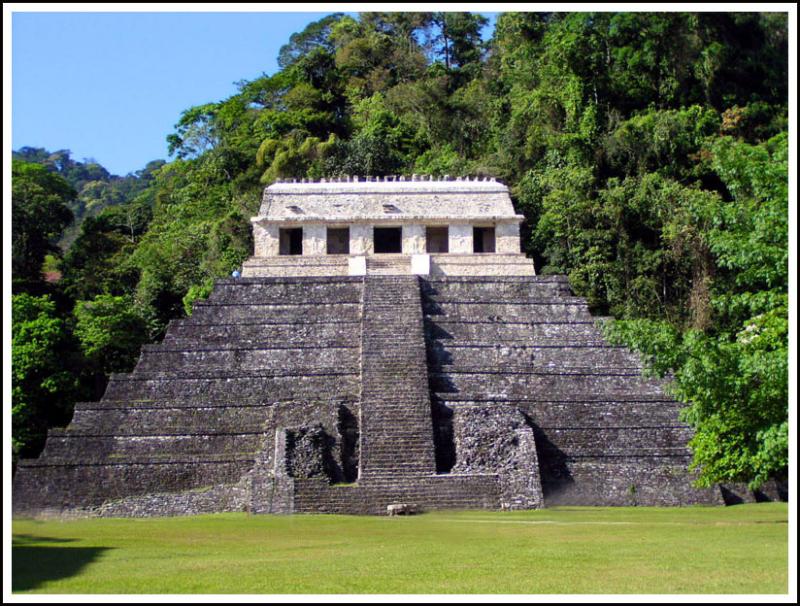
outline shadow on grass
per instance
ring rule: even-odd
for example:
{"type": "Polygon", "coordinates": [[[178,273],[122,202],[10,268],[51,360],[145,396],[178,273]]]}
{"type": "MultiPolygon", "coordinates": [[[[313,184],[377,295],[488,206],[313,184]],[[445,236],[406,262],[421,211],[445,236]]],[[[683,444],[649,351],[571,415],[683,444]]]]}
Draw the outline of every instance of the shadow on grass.
{"type": "Polygon", "coordinates": [[[12,592],[19,592],[37,589],[45,583],[77,575],[86,566],[95,560],[105,551],[109,549],[105,547],[76,547],[64,545],[77,540],[27,535],[14,535],[12,546],[12,592]]]}

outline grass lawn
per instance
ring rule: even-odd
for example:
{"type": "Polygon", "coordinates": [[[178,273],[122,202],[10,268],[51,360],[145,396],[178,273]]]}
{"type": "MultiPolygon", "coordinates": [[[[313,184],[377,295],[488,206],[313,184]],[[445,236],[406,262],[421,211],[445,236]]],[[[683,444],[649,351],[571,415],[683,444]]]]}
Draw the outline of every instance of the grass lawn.
{"type": "Polygon", "coordinates": [[[181,518],[52,520],[42,521],[19,519],[13,521],[13,592],[50,593],[523,593],[788,593],[788,509],[786,503],[767,503],[723,508],[559,508],[520,512],[439,512],[409,517],[312,516],[249,516],[245,514],[224,514],[181,518]]]}

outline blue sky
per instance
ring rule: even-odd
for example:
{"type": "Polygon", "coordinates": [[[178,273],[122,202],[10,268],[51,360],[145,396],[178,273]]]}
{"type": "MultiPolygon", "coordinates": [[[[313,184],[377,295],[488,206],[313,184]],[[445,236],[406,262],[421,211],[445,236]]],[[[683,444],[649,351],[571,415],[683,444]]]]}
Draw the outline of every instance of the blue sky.
{"type": "Polygon", "coordinates": [[[141,169],[150,159],[167,158],[166,139],[183,110],[198,104],[223,99],[237,91],[234,82],[276,72],[278,49],[289,40],[289,36],[327,13],[14,13],[12,19],[12,148],[28,146],[71,150],[75,159],[94,158],[116,175],[141,169]]]}

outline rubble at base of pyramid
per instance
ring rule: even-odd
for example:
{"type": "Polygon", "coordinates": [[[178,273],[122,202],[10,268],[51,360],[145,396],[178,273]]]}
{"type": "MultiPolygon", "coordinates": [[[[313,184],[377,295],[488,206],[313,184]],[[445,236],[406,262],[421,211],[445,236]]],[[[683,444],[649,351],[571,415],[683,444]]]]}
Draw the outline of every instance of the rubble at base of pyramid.
{"type": "Polygon", "coordinates": [[[78,403],[68,428],[51,430],[40,458],[20,461],[13,482],[13,511],[19,515],[154,516],[218,512],[398,514],[441,509],[531,509],[553,504],[592,505],[661,505],[720,504],[754,497],[739,487],[694,488],[688,468],[690,429],[678,419],[679,404],[666,395],[662,381],[643,377],[640,358],[627,349],[608,345],[583,299],[573,296],[564,276],[536,276],[532,262],[520,252],[519,224],[506,187],[491,179],[440,179],[412,176],[273,184],[266,189],[259,215],[253,218],[255,253],[244,265],[240,278],[218,280],[208,300],[195,303],[191,317],[171,321],[162,343],[144,347],[133,373],[112,375],[101,401],[78,403]]]}

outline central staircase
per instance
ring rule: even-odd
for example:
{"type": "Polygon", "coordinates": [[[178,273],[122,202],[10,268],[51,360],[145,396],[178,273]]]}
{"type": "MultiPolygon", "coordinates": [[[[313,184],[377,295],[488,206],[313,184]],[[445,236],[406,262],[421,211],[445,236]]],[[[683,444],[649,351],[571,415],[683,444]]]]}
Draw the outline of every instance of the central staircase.
{"type": "Polygon", "coordinates": [[[386,474],[394,476],[412,473],[431,473],[435,471],[433,438],[421,296],[417,278],[413,276],[367,276],[364,289],[364,314],[362,322],[362,388],[361,477],[386,474]]]}
{"type": "Polygon", "coordinates": [[[322,479],[295,480],[294,510],[300,512],[384,513],[390,503],[412,503],[423,508],[497,508],[499,504],[499,487],[497,474],[452,474],[436,475],[436,470],[425,335],[419,278],[407,275],[366,275],[364,283],[362,329],[361,432],[359,477],[356,485],[335,486],[322,479]]]}
{"type": "Polygon", "coordinates": [[[379,254],[374,256],[371,255],[366,257],[366,263],[367,275],[373,275],[396,276],[402,275],[409,276],[411,273],[411,258],[409,255],[395,254],[379,254]]]}

